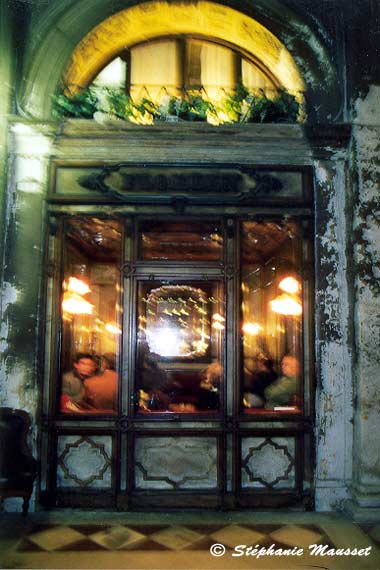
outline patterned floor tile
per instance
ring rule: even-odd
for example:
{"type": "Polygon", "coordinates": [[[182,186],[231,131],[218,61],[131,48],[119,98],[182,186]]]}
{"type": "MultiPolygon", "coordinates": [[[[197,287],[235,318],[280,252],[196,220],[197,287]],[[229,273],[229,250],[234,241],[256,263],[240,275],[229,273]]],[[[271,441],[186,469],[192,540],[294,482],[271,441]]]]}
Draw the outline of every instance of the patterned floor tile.
{"type": "Polygon", "coordinates": [[[241,523],[240,526],[250,529],[251,529],[262,534],[268,535],[277,530],[281,528],[282,528],[283,525],[279,524],[251,524],[241,523]]]}
{"type": "Polygon", "coordinates": [[[36,544],[30,541],[26,538],[25,537],[17,547],[17,551],[22,552],[44,552],[44,549],[43,549],[36,544]]]}
{"type": "Polygon", "coordinates": [[[120,551],[126,550],[131,551],[171,551],[172,549],[165,546],[154,541],[149,538],[147,538],[140,542],[120,548],[120,551]]]}
{"type": "Polygon", "coordinates": [[[193,550],[202,551],[209,551],[211,546],[215,543],[215,539],[212,538],[207,536],[204,536],[189,546],[183,548],[183,550],[190,550],[195,551],[193,550]]]}
{"type": "Polygon", "coordinates": [[[71,524],[70,527],[71,528],[81,533],[86,536],[100,532],[104,530],[110,526],[111,525],[103,524],[93,524],[95,525],[87,524],[71,524]]]}
{"type": "Polygon", "coordinates": [[[270,534],[270,536],[274,541],[278,541],[289,546],[297,546],[302,548],[306,548],[312,544],[320,543],[323,537],[322,533],[316,532],[315,528],[311,529],[303,526],[293,525],[286,525],[270,534]]]}
{"type": "Polygon", "coordinates": [[[73,544],[70,544],[61,548],[57,549],[56,548],[56,552],[92,552],[101,551],[106,552],[108,549],[101,545],[94,542],[87,537],[83,539],[73,544]]]}
{"type": "Polygon", "coordinates": [[[35,544],[44,550],[49,551],[53,551],[74,543],[84,538],[84,535],[70,527],[64,526],[57,526],[29,535],[28,540],[35,544]]]}
{"type": "Polygon", "coordinates": [[[376,543],[380,544],[380,524],[373,526],[369,529],[368,534],[376,543]]]}
{"type": "Polygon", "coordinates": [[[186,524],[185,527],[197,532],[202,535],[207,536],[225,527],[227,525],[225,524],[186,524]]]}
{"type": "Polygon", "coordinates": [[[165,546],[173,550],[180,550],[184,548],[189,546],[202,537],[202,535],[190,529],[183,526],[174,526],[158,532],[151,535],[150,538],[156,542],[165,546]]]}
{"type": "Polygon", "coordinates": [[[132,524],[128,524],[128,528],[129,528],[146,536],[149,536],[154,533],[168,528],[170,525],[153,524],[149,525],[137,524],[136,525],[132,524]]]}
{"type": "Polygon", "coordinates": [[[236,525],[229,525],[220,530],[216,532],[211,534],[212,538],[226,546],[233,548],[237,545],[243,544],[250,545],[258,544],[261,540],[265,539],[266,535],[262,533],[256,531],[252,529],[245,528],[244,526],[236,525]]]}
{"type": "Polygon", "coordinates": [[[145,540],[145,535],[127,527],[123,526],[110,526],[104,530],[90,535],[89,538],[95,543],[109,550],[117,550],[126,548],[145,540]]]}

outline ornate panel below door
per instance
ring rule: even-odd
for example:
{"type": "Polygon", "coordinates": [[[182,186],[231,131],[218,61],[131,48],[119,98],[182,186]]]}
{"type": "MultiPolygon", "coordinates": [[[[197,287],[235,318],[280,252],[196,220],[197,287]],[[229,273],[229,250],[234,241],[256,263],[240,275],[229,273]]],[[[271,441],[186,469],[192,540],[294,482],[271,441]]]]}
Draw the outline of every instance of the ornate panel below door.
{"type": "Polygon", "coordinates": [[[57,454],[57,488],[63,488],[104,489],[109,489],[111,486],[111,472],[112,440],[112,436],[99,436],[63,435],[58,437],[57,454]]]}
{"type": "Polygon", "coordinates": [[[138,437],[136,441],[135,454],[135,484],[137,489],[158,489],[162,490],[175,489],[215,489],[217,485],[217,439],[212,437],[138,437]]]}
{"type": "Polygon", "coordinates": [[[242,456],[242,468],[241,472],[242,482],[242,487],[248,489],[252,488],[266,490],[295,489],[295,437],[275,437],[271,438],[255,437],[242,438],[241,446],[242,456]]]}

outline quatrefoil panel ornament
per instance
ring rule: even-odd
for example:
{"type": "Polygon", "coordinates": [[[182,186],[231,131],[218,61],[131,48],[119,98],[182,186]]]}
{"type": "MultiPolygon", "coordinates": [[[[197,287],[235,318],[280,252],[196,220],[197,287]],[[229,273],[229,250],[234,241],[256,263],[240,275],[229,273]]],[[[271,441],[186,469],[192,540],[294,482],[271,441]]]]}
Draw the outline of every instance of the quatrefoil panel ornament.
{"type": "Polygon", "coordinates": [[[110,436],[98,436],[91,438],[87,436],[61,436],[58,441],[57,460],[58,465],[57,474],[57,483],[58,487],[105,488],[111,488],[111,468],[112,440],[110,436]]]}
{"type": "Polygon", "coordinates": [[[244,438],[242,441],[242,486],[247,488],[251,487],[272,489],[277,488],[281,489],[288,488],[294,489],[295,483],[295,442],[294,438],[244,438]]]}

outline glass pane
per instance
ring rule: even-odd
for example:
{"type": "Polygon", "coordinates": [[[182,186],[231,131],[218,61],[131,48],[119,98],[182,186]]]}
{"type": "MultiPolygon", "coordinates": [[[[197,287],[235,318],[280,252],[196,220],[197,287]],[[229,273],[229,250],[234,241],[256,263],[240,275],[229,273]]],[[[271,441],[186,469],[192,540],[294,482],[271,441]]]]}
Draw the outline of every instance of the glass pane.
{"type": "Polygon", "coordinates": [[[64,240],[64,277],[62,285],[62,358],[61,411],[67,413],[114,413],[116,409],[118,378],[117,364],[120,347],[121,332],[120,281],[119,273],[121,246],[121,228],[118,221],[89,218],[75,218],[66,222],[64,240]]]}
{"type": "Polygon", "coordinates": [[[214,101],[225,98],[226,91],[230,91],[235,88],[237,77],[237,68],[236,70],[237,59],[235,53],[230,49],[217,44],[200,40],[192,39],[187,41],[186,60],[186,68],[187,76],[185,79],[186,88],[190,90],[193,88],[204,88],[208,96],[214,101]]]}
{"type": "Polygon", "coordinates": [[[182,80],[182,73],[180,59],[180,53],[176,40],[161,40],[163,41],[150,42],[131,48],[131,62],[130,93],[133,99],[138,100],[144,97],[150,98],[158,103],[165,97],[169,96],[179,96],[182,80]]]}
{"type": "Polygon", "coordinates": [[[254,92],[261,90],[268,96],[273,96],[276,92],[276,88],[272,81],[256,66],[252,63],[248,61],[243,59],[241,65],[242,81],[243,85],[247,87],[249,91],[254,92]]]}
{"type": "Polygon", "coordinates": [[[217,261],[221,259],[223,248],[223,240],[220,225],[215,223],[198,223],[190,222],[186,223],[168,222],[160,222],[148,221],[141,224],[140,229],[140,255],[143,260],[175,260],[182,261],[186,260],[203,261],[217,261]]]}
{"type": "Polygon", "coordinates": [[[242,294],[243,384],[243,403],[245,412],[255,411],[298,412],[301,406],[301,377],[302,297],[300,272],[301,264],[301,241],[297,225],[289,222],[268,222],[243,222],[242,233],[242,294]]]}
{"type": "Polygon", "coordinates": [[[220,392],[223,373],[222,358],[225,322],[222,284],[215,282],[189,282],[185,283],[167,282],[140,282],[138,289],[138,344],[136,386],[136,396],[139,413],[162,412],[217,412],[220,408],[220,392]]]}

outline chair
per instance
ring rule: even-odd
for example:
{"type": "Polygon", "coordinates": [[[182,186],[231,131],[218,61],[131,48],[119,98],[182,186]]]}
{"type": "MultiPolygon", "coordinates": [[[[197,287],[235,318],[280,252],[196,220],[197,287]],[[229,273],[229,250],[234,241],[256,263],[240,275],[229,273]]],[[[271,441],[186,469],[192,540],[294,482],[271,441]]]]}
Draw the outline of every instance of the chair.
{"type": "Polygon", "coordinates": [[[23,504],[22,508],[23,516],[26,516],[29,508],[29,502],[37,472],[37,462],[34,458],[27,444],[27,436],[30,426],[30,420],[29,415],[26,411],[4,407],[0,407],[0,513],[3,509],[4,503],[4,499],[10,497],[23,497],[23,504]]]}

